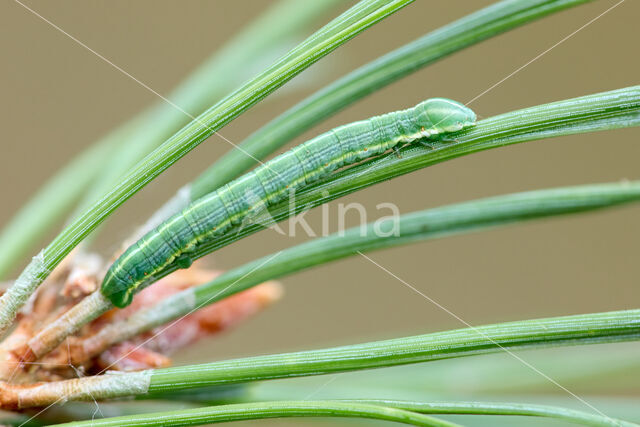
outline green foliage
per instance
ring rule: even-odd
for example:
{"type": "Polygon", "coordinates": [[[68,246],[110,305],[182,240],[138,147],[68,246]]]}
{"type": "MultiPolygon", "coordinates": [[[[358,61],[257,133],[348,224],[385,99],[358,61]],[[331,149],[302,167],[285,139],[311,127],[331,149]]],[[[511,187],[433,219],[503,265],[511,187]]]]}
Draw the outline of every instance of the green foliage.
{"type": "Polygon", "coordinates": [[[584,3],[589,0],[564,0],[560,1],[538,0],[509,0],[498,2],[427,34],[361,67],[307,98],[252,134],[235,149],[230,151],[197,178],[191,185],[191,200],[195,200],[212,191],[236,177],[254,164],[256,159],[263,159],[311,127],[360,99],[423,67],[476,43],[555,12],[584,3]]]}
{"type": "Polygon", "coordinates": [[[175,134],[141,161],[113,188],[64,229],[25,269],[13,285],[0,298],[0,335],[4,335],[19,310],[57,264],[112,212],[140,189],[215,132],[318,60],[361,32],[413,1],[409,0],[363,0],[318,31],[271,66],[203,113],[175,134]]]}
{"type": "Polygon", "coordinates": [[[316,239],[261,258],[231,270],[211,281],[167,297],[155,306],[141,310],[125,321],[111,325],[100,333],[100,339],[123,340],[179,318],[193,311],[266,281],[282,277],[302,270],[357,254],[432,239],[480,230],[535,219],[600,209],[638,201],[640,197],[640,181],[542,190],[477,200],[403,215],[399,217],[352,228],[326,237],[316,239]]]}
{"type": "Polygon", "coordinates": [[[277,401],[216,406],[104,419],[64,424],[70,426],[117,426],[125,424],[131,426],[201,425],[211,423],[272,418],[305,417],[352,417],[376,419],[420,426],[453,427],[458,425],[419,414],[429,414],[505,415],[542,417],[566,421],[577,424],[598,427],[630,427],[638,425],[620,420],[573,410],[542,405],[505,403],[499,402],[437,402],[433,403],[379,400],[352,400],[348,401],[277,401]]]}
{"type": "MultiPolygon", "coordinates": [[[[82,212],[28,266],[12,287],[0,297],[0,334],[7,331],[20,308],[59,262],[122,203],[215,132],[338,46],[406,5],[413,0],[362,0],[286,54],[271,66],[209,108],[177,132],[184,118],[160,106],[87,151],[39,192],[0,237],[0,275],[6,273],[33,240],[45,230],[76,200],[90,181],[77,178],[98,176],[100,159],[113,149],[121,136],[144,142],[123,154],[121,167],[101,176],[95,189],[85,195],[82,212]],[[51,198],[61,187],[69,190],[63,198],[51,198]],[[48,216],[38,215],[43,206],[49,206],[48,216]]],[[[93,378],[89,381],[79,380],[79,392],[60,397],[80,399],[95,395],[107,398],[141,395],[151,399],[186,390],[275,379],[338,373],[525,349],[639,340],[640,334],[640,309],[509,322],[324,349],[253,357],[93,378]]],[[[635,181],[529,192],[467,202],[406,215],[399,219],[400,233],[391,237],[372,232],[361,234],[359,229],[349,230],[344,235],[321,238],[247,264],[193,290],[192,304],[199,307],[266,280],[361,252],[542,217],[581,212],[636,201],[640,196],[640,183],[635,181]]],[[[383,155],[340,171],[298,191],[294,198],[269,207],[270,224],[385,180],[469,154],[508,145],[579,133],[609,130],[640,125],[640,85],[508,112],[479,121],[476,126],[456,134],[454,141],[434,141],[433,147],[405,146],[398,154],[383,155]]],[[[238,149],[230,152],[192,183],[186,203],[213,191],[315,124],[349,104],[423,66],[477,42],[586,0],[504,0],[433,32],[357,70],[308,98],[250,136],[238,149]]],[[[279,417],[358,417],[427,426],[456,426],[426,414],[510,415],[548,417],[591,426],[636,425],[597,414],[543,405],[473,401],[441,402],[411,402],[360,399],[351,401],[323,400],[249,402],[78,422],[72,425],[186,425],[279,417]]],[[[250,62],[268,43],[285,36],[284,28],[270,33],[273,17],[288,13],[300,18],[289,27],[298,29],[320,9],[297,9],[298,0],[261,19],[178,91],[184,102],[200,112],[216,100],[224,88],[211,85],[201,91],[208,72],[228,72],[250,62]]],[[[197,246],[191,258],[198,258],[265,228],[265,223],[233,229],[223,237],[197,246]]],[[[147,329],[184,314],[169,300],[138,315],[154,320],[146,324],[147,329]]],[[[229,395],[240,401],[248,396],[242,386],[229,395]]],[[[165,275],[181,266],[176,262],[157,276],[165,275]]],[[[52,395],[74,389],[63,383],[52,395]]]]}
{"type": "MultiPolygon", "coordinates": [[[[335,199],[381,182],[436,164],[481,151],[503,147],[513,144],[573,134],[640,126],[640,85],[627,88],[526,108],[478,121],[475,126],[458,134],[455,142],[443,142],[432,144],[434,148],[411,145],[400,150],[399,155],[391,154],[371,160],[339,172],[316,184],[311,184],[294,194],[295,199],[288,199],[270,208],[268,221],[258,224],[248,225],[226,234],[220,238],[198,245],[189,256],[194,260],[263,229],[267,225],[287,219],[297,214],[335,199]]],[[[158,274],[155,280],[179,268],[178,264],[172,264],[158,274]]]]}

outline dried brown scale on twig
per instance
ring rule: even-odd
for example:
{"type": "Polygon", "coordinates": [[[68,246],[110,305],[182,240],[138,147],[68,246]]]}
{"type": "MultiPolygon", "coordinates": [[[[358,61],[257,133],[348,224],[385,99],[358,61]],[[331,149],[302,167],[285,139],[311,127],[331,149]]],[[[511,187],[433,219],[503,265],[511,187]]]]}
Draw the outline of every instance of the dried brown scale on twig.
{"type": "Polygon", "coordinates": [[[188,288],[215,278],[221,272],[200,268],[196,264],[189,269],[179,271],[159,281],[139,294],[132,305],[123,310],[113,309],[81,328],[75,335],[67,336],[64,342],[35,363],[28,362],[37,355],[27,353],[32,350],[28,344],[43,325],[50,325],[74,308],[78,296],[91,289],[83,285],[97,278],[98,269],[76,268],[79,264],[68,261],[42,287],[33,301],[32,308],[29,312],[21,315],[15,329],[0,345],[0,381],[0,409],[11,409],[38,406],[40,402],[48,402],[55,393],[76,396],[84,391],[85,386],[104,376],[76,378],[87,373],[101,373],[105,370],[119,370],[134,371],[171,365],[169,354],[206,336],[225,330],[257,312],[279,298],[281,294],[281,287],[273,281],[255,287],[198,310],[183,318],[170,327],[162,326],[139,336],[126,335],[126,329],[117,325],[125,325],[132,314],[143,308],[152,307],[164,298],[188,288]],[[65,379],[78,379],[74,381],[65,381],[63,391],[57,383],[65,379]]]}
{"type": "Polygon", "coordinates": [[[110,302],[99,292],[93,292],[92,294],[83,299],[81,304],[76,304],[53,321],[31,339],[20,349],[16,350],[17,355],[24,361],[31,362],[38,360],[52,351],[67,338],[77,332],[83,332],[78,330],[81,326],[77,324],[77,319],[85,319],[87,323],[100,316],[100,314],[107,310],[111,307],[110,302]]]}
{"type": "MultiPolygon", "coordinates": [[[[64,340],[70,336],[83,333],[80,329],[102,315],[106,313],[113,307],[110,301],[102,295],[100,291],[96,290],[42,328],[37,334],[21,347],[13,350],[16,356],[23,362],[34,362],[51,352],[61,344],[64,340]]],[[[186,276],[178,280],[191,283],[189,286],[193,285],[190,276],[186,276]]],[[[210,277],[201,274],[203,281],[210,277]]],[[[71,272],[75,271],[74,267],[69,269],[71,272]]],[[[100,269],[93,268],[94,273],[100,269]]],[[[102,272],[99,277],[103,276],[105,272],[102,272]]]]}
{"type": "Polygon", "coordinates": [[[27,408],[45,406],[55,403],[63,403],[67,400],[97,400],[112,397],[123,390],[130,389],[140,393],[146,392],[149,385],[149,372],[142,372],[126,375],[104,375],[52,382],[43,382],[25,385],[11,384],[0,382],[0,409],[7,410],[19,410],[27,408]]]}
{"type": "Polygon", "coordinates": [[[114,309],[110,310],[92,322],[88,327],[89,331],[81,339],[76,342],[77,349],[72,356],[73,363],[83,363],[106,350],[112,345],[134,337],[126,334],[126,328],[121,327],[123,322],[141,309],[152,306],[163,299],[180,291],[193,286],[213,279],[222,272],[199,268],[195,265],[188,269],[179,271],[162,279],[151,287],[145,289],[138,294],[131,305],[123,309],[114,309]],[[117,328],[112,326],[118,324],[117,328]]]}
{"type": "Polygon", "coordinates": [[[137,342],[128,341],[112,346],[100,354],[96,361],[96,368],[100,370],[137,371],[147,369],[161,368],[170,366],[172,362],[170,358],[162,354],[147,348],[137,342]]]}
{"type": "Polygon", "coordinates": [[[0,358],[2,362],[0,366],[0,379],[8,379],[18,383],[23,383],[35,380],[42,380],[67,378],[67,375],[58,376],[53,372],[59,370],[59,364],[52,365],[44,376],[39,374],[45,372],[40,365],[23,364],[16,350],[22,349],[40,326],[54,318],[69,307],[61,306],[61,301],[58,295],[58,287],[54,282],[48,281],[41,288],[34,299],[29,312],[20,315],[15,329],[5,339],[0,345],[0,358]]]}
{"type": "MultiPolygon", "coordinates": [[[[116,343],[126,340],[126,344],[142,345],[147,349],[166,355],[191,344],[206,336],[226,330],[280,298],[282,291],[280,285],[274,282],[268,282],[229,297],[214,304],[202,308],[167,326],[162,325],[137,337],[130,336],[129,331],[139,329],[133,325],[128,325],[130,317],[139,309],[151,307],[167,297],[203,281],[212,279],[220,273],[197,269],[183,271],[190,280],[180,280],[182,275],[158,282],[156,289],[148,288],[142,291],[131,306],[123,310],[113,310],[98,319],[94,323],[108,322],[98,332],[79,343],[85,354],[80,351],[73,356],[84,356],[84,359],[75,359],[79,362],[84,362],[88,358],[101,354],[99,361],[105,363],[114,359],[114,353],[118,353],[123,347],[110,347],[116,343]]],[[[123,366],[128,362],[123,359],[123,366]]]]}
{"type": "Polygon", "coordinates": [[[110,304],[96,291],[100,280],[106,269],[99,256],[78,251],[71,257],[67,257],[63,262],[52,274],[46,283],[55,284],[55,290],[62,301],[55,316],[49,318],[47,322],[42,322],[46,327],[21,346],[12,350],[16,357],[23,362],[34,362],[55,349],[63,340],[76,332],[75,318],[79,316],[88,319],[99,316],[100,312],[109,308],[110,304]],[[76,304],[82,297],[87,297],[83,304],[76,304]]]}
{"type": "Polygon", "coordinates": [[[88,295],[97,290],[100,284],[99,280],[104,274],[104,264],[102,258],[95,254],[80,253],[74,259],[73,264],[70,270],[61,292],[63,296],[76,299],[88,295]]]}
{"type": "MultiPolygon", "coordinates": [[[[161,326],[139,336],[129,342],[138,343],[148,349],[167,355],[196,342],[205,337],[228,329],[245,319],[251,316],[280,298],[282,291],[280,285],[274,282],[267,282],[227,298],[209,306],[204,307],[167,326],[161,326]]],[[[101,358],[113,351],[113,347],[102,353],[101,358]]]]}

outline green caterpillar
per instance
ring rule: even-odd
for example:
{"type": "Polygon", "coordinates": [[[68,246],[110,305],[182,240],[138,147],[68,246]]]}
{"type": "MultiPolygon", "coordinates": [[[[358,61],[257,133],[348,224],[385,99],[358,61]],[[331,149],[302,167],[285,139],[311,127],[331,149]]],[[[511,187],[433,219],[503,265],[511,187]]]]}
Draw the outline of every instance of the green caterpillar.
{"type": "Polygon", "coordinates": [[[289,192],[324,178],[337,169],[383,153],[407,143],[443,140],[445,135],[461,130],[475,124],[476,116],[474,112],[460,103],[442,98],[434,98],[422,102],[413,108],[390,113],[342,126],[316,137],[298,146],[198,200],[145,235],[125,251],[108,270],[101,287],[101,292],[116,306],[121,308],[130,304],[135,293],[151,281],[153,276],[174,262],[185,269],[191,262],[188,255],[198,243],[216,238],[240,223],[259,207],[268,207],[286,198],[289,192]]]}

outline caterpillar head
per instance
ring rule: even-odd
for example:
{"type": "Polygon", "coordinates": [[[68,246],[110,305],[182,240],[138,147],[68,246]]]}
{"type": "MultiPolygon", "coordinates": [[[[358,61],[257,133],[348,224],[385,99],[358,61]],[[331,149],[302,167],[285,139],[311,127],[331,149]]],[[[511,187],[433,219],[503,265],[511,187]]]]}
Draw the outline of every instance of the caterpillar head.
{"type": "Polygon", "coordinates": [[[128,306],[132,301],[135,289],[135,287],[130,283],[121,279],[115,272],[113,266],[111,267],[107,273],[102,283],[101,288],[102,294],[112,302],[115,307],[122,308],[128,306]]]}
{"type": "Polygon", "coordinates": [[[444,98],[432,98],[418,104],[415,108],[417,125],[423,128],[432,130],[433,133],[451,132],[455,132],[474,125],[476,121],[476,114],[469,108],[458,102],[444,98]]]}

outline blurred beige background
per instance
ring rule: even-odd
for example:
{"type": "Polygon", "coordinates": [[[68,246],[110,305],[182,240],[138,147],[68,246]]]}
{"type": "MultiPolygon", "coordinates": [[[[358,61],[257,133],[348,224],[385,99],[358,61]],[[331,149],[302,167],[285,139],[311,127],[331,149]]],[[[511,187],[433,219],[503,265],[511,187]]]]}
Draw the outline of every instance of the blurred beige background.
{"type": "MultiPolygon", "coordinates": [[[[637,307],[639,291],[640,206],[549,220],[372,253],[372,258],[471,324],[637,307]]],[[[15,3],[10,1],[0,3],[2,65],[0,72],[2,147],[0,178],[4,200],[0,214],[0,223],[5,223],[21,204],[74,154],[152,102],[155,96],[15,3]]],[[[192,347],[177,358],[181,362],[210,360],[358,342],[461,327],[455,319],[359,256],[284,278],[285,298],[254,320],[217,339],[192,347]]],[[[403,213],[474,198],[540,188],[638,178],[640,128],[533,142],[477,154],[436,166],[376,186],[332,203],[329,212],[335,216],[338,202],[361,201],[375,213],[376,203],[395,202],[403,213]]],[[[262,1],[62,1],[28,1],[29,6],[164,95],[209,54],[270,2],[262,1]]],[[[637,25],[640,3],[628,0],[471,104],[481,118],[531,105],[638,84],[637,25]]],[[[444,96],[465,102],[479,94],[616,3],[602,0],[565,11],[482,43],[428,67],[368,97],[298,138],[296,143],[338,125],[388,111],[405,108],[431,96],[444,96]]],[[[486,1],[418,1],[357,37],[295,80],[289,89],[263,102],[220,132],[236,143],[266,121],[339,76],[454,19],[490,3],[486,1]]],[[[230,148],[227,143],[215,135],[133,198],[110,219],[96,246],[106,255],[172,193],[230,148]]],[[[224,270],[307,239],[303,234],[291,239],[268,230],[209,256],[207,262],[224,270]]],[[[320,225],[320,210],[307,214],[310,224],[320,225]]]]}

